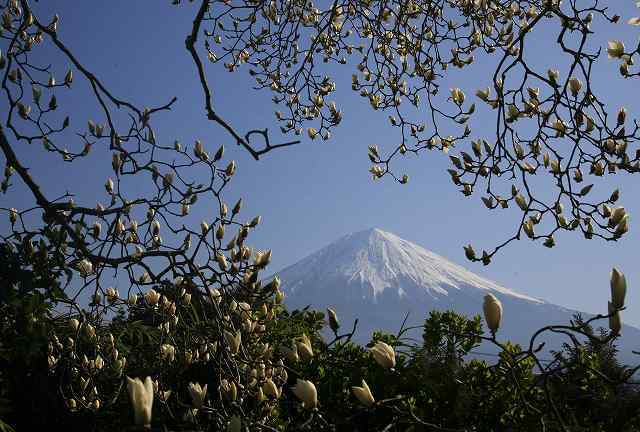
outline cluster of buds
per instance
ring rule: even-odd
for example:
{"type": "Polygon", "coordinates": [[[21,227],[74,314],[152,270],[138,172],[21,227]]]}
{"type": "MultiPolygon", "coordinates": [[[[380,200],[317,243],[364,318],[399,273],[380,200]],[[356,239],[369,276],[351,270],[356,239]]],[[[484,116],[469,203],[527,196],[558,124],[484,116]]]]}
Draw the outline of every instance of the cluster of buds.
{"type": "Polygon", "coordinates": [[[608,224],[609,228],[615,229],[614,234],[616,237],[620,237],[628,231],[629,227],[629,216],[626,211],[624,207],[620,206],[612,209],[605,205],[603,208],[603,214],[605,217],[609,217],[608,224]]]}

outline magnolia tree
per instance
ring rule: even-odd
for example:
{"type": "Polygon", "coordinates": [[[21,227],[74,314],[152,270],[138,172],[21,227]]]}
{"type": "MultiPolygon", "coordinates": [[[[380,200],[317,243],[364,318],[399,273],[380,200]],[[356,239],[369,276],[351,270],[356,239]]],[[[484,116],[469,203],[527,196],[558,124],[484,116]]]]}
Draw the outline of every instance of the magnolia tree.
{"type": "MultiPolygon", "coordinates": [[[[271,251],[252,250],[248,240],[261,218],[243,215],[242,200],[225,201],[225,189],[237,173],[236,162],[225,158],[224,148],[187,137],[188,145],[159,136],[153,125],[168,121],[175,98],[159,106],[143,107],[115,93],[73,53],[73,44],[58,37],[59,16],[44,16],[27,0],[1,0],[0,71],[3,95],[0,146],[5,163],[2,191],[21,190],[32,203],[2,207],[8,222],[1,241],[0,344],[0,429],[66,428],[76,430],[156,429],[161,430],[472,430],[501,428],[563,430],[578,427],[638,427],[638,395],[630,380],[636,370],[615,365],[613,343],[620,332],[626,285],[624,275],[615,269],[611,277],[612,297],[607,314],[541,329],[524,348],[499,340],[502,304],[489,294],[482,305],[490,335],[483,334],[479,316],[470,320],[452,313],[433,313],[425,324],[422,345],[398,335],[375,334],[368,350],[350,342],[358,323],[342,334],[336,313],[327,310],[331,341],[323,340],[324,314],[309,310],[287,312],[277,277],[264,283],[261,274],[271,259],[271,251]],[[112,174],[90,199],[72,192],[53,197],[18,149],[22,143],[39,144],[46,158],[103,164],[108,150],[112,174]],[[575,393],[598,403],[616,395],[627,416],[610,425],[567,394],[565,383],[583,380],[575,393]],[[87,88],[101,114],[92,119],[67,109],[57,99],[87,88]],[[541,335],[551,332],[567,336],[566,348],[550,365],[540,361],[541,335]],[[465,356],[484,339],[502,351],[496,365],[466,360],[465,356]],[[187,222],[194,206],[215,209],[211,217],[194,225],[187,222]],[[591,326],[595,321],[608,318],[610,330],[597,335],[591,326]]],[[[622,108],[611,118],[590,84],[591,64],[601,56],[586,43],[599,21],[618,22],[604,7],[550,2],[334,2],[321,7],[310,2],[215,2],[204,0],[192,6],[195,15],[186,43],[204,99],[206,117],[255,158],[298,143],[298,139],[273,143],[267,128],[240,132],[215,110],[205,62],[222,63],[229,71],[248,69],[259,87],[273,92],[282,133],[328,139],[343,113],[329,97],[337,89],[332,78],[319,72],[320,63],[357,63],[352,85],[375,110],[386,110],[401,136],[401,145],[384,157],[376,147],[369,148],[373,176],[408,181],[390,168],[397,155],[431,149],[450,151],[464,146],[471,132],[468,122],[476,108],[457,87],[446,100],[438,101],[439,82],[450,67],[465,68],[480,53],[501,60],[487,89],[478,90],[477,97],[496,111],[496,137],[471,143],[473,152],[452,156],[452,178],[467,196],[486,183],[485,205],[491,209],[515,202],[524,214],[514,237],[479,258],[471,246],[466,247],[467,258],[488,263],[499,248],[519,237],[521,231],[551,247],[556,230],[581,230],[587,238],[617,239],[628,230],[628,217],[623,207],[614,207],[619,192],[600,202],[587,199],[591,186],[575,187],[586,175],[638,170],[638,156],[628,156],[639,132],[622,108]],[[525,43],[540,27],[557,25],[558,48],[573,60],[569,71],[537,71],[525,62],[525,43]],[[528,182],[537,173],[552,177],[558,193],[552,202],[536,198],[528,182]],[[427,107],[430,125],[409,119],[403,108],[408,104],[427,107]]],[[[609,43],[608,55],[622,62],[620,74],[633,79],[633,56],[619,41],[609,43]]]]}
{"type": "MultiPolygon", "coordinates": [[[[388,176],[406,184],[409,176],[394,173],[393,164],[400,155],[434,150],[448,152],[453,166],[448,170],[454,183],[466,197],[477,192],[488,209],[507,208],[514,203],[523,213],[515,233],[498,246],[478,254],[468,245],[467,258],[487,264],[498,250],[523,234],[552,248],[555,243],[554,234],[559,231],[579,231],[587,238],[617,239],[628,231],[628,218],[623,207],[615,207],[620,195],[617,190],[598,197],[589,194],[596,178],[620,171],[635,173],[640,169],[640,155],[636,150],[639,134],[637,124],[623,107],[608,108],[603,101],[608,88],[598,89],[592,79],[594,64],[603,58],[596,31],[606,23],[618,23],[621,18],[597,0],[584,4],[573,1],[374,1],[335,1],[320,5],[307,1],[252,1],[202,2],[196,20],[196,27],[202,23],[208,59],[232,71],[245,69],[255,78],[256,88],[269,90],[278,109],[275,114],[284,134],[307,135],[311,139],[330,139],[332,129],[341,123],[342,111],[331,98],[336,89],[335,71],[322,64],[352,65],[352,87],[374,110],[387,112],[390,125],[398,131],[398,145],[381,150],[373,144],[368,150],[373,178],[388,176]],[[496,128],[493,135],[472,139],[471,121],[477,105],[459,87],[441,89],[451,69],[465,69],[479,57],[496,65],[480,88],[474,90],[477,102],[490,108],[496,128]],[[568,65],[564,70],[542,68],[532,60],[536,47],[549,34],[556,38],[549,47],[568,65]],[[551,196],[534,187],[536,175],[547,178],[551,196]]],[[[638,48],[628,51],[620,40],[611,40],[605,48],[610,60],[619,64],[619,74],[629,79],[631,89],[638,74],[633,67],[638,48]]],[[[630,18],[627,24],[640,25],[640,18],[630,18]]]]}

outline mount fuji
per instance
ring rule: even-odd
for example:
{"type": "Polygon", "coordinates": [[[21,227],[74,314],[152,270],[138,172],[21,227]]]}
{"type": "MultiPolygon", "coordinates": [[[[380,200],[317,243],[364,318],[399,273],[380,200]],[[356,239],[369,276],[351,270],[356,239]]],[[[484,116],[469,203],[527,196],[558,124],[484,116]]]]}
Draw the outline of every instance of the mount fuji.
{"type": "MultiPolygon", "coordinates": [[[[522,294],[479,276],[440,256],[393,234],[379,229],[370,229],[345,236],[277,273],[282,281],[281,289],[286,293],[285,302],[290,309],[302,308],[308,305],[321,311],[330,306],[337,312],[344,330],[350,330],[354,320],[359,319],[355,342],[366,343],[370,340],[373,330],[380,329],[394,334],[399,330],[405,317],[409,313],[406,326],[422,325],[431,310],[452,310],[470,317],[482,313],[483,296],[490,292],[503,303],[503,319],[498,335],[499,340],[509,340],[527,346],[530,337],[535,330],[550,324],[568,324],[575,311],[522,294]]],[[[624,325],[619,345],[620,360],[637,363],[640,358],[631,353],[631,349],[640,350],[640,329],[624,325]]],[[[561,340],[548,339],[546,349],[560,349],[561,340]]],[[[421,332],[417,330],[409,335],[420,340],[421,332]]],[[[606,327],[606,319],[597,323],[606,327]]],[[[584,317],[592,316],[583,312],[584,317]]],[[[483,346],[487,351],[492,348],[483,346]]]]}

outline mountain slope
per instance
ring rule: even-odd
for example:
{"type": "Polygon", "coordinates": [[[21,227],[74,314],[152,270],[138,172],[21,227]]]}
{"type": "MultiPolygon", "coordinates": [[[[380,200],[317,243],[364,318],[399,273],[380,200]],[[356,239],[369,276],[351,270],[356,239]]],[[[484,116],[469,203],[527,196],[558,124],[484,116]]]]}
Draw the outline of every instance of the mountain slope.
{"type": "MultiPolygon", "coordinates": [[[[566,324],[576,312],[511,290],[479,276],[421,247],[390,233],[377,229],[370,229],[346,236],[277,273],[281,279],[287,305],[292,308],[301,308],[308,305],[318,309],[334,307],[344,326],[349,328],[355,318],[359,319],[356,341],[366,344],[375,328],[397,333],[408,312],[407,325],[421,325],[431,309],[452,310],[471,316],[482,313],[482,299],[489,291],[502,301],[504,310],[502,326],[498,338],[525,344],[534,330],[549,324],[566,324]]],[[[624,326],[620,357],[631,358],[631,349],[640,349],[640,329],[624,326]]],[[[558,349],[561,341],[548,339],[548,348],[558,349]]],[[[415,331],[412,336],[419,338],[421,332],[415,331]]]]}

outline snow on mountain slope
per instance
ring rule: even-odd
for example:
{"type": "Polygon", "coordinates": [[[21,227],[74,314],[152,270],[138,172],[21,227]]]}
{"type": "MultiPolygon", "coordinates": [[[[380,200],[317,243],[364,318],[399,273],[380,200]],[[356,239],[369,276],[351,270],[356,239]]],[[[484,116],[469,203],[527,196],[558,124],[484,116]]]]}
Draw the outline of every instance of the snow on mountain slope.
{"type": "MultiPolygon", "coordinates": [[[[467,316],[482,315],[482,303],[485,293],[491,292],[502,301],[504,313],[498,338],[527,345],[533,332],[542,327],[553,324],[567,324],[578,311],[572,310],[522,294],[479,276],[415,244],[378,229],[371,229],[346,236],[277,273],[282,281],[281,289],[286,293],[285,303],[291,308],[300,308],[310,305],[318,311],[330,306],[336,310],[344,326],[350,328],[357,317],[359,322],[355,340],[360,343],[369,342],[373,330],[380,329],[396,334],[408,313],[407,326],[420,326],[431,310],[454,310],[467,316]]],[[[624,325],[619,346],[621,360],[638,363],[631,351],[640,349],[640,329],[624,325]]],[[[547,350],[559,349],[564,340],[559,337],[550,337],[545,341],[547,350]]],[[[412,336],[419,339],[422,332],[414,329],[412,336]]],[[[598,325],[607,326],[604,319],[598,325]]],[[[483,345],[482,349],[492,350],[483,345]]]]}
{"type": "Polygon", "coordinates": [[[403,280],[405,284],[412,283],[424,290],[426,295],[433,297],[448,296],[451,291],[470,288],[496,292],[537,303],[542,301],[516,292],[500,286],[493,282],[478,276],[434,253],[390,233],[377,229],[370,229],[345,236],[296,264],[283,270],[281,274],[286,274],[286,285],[291,294],[294,294],[315,276],[314,268],[323,268],[323,278],[339,276],[346,279],[348,283],[370,284],[373,302],[386,290],[395,288],[399,297],[409,294],[397,282],[403,280]]]}

